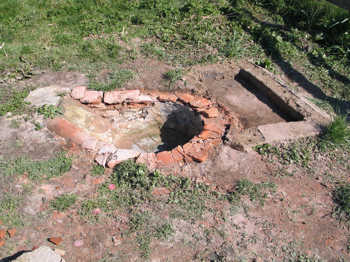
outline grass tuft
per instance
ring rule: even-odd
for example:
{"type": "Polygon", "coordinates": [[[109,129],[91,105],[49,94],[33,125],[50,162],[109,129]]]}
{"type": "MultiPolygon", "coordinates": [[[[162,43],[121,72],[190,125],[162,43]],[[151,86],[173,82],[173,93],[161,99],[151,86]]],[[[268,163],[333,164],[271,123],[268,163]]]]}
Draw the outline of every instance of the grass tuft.
{"type": "Polygon", "coordinates": [[[325,147],[326,145],[336,146],[349,145],[350,143],[350,129],[348,126],[347,119],[346,121],[346,116],[337,116],[334,120],[327,128],[321,139],[321,146],[325,147]]]}
{"type": "Polygon", "coordinates": [[[62,195],[57,197],[53,200],[50,203],[51,207],[56,210],[59,211],[64,211],[68,209],[70,207],[76,202],[77,196],[74,194],[64,194],[62,195]]]}
{"type": "Polygon", "coordinates": [[[345,218],[346,220],[350,220],[350,184],[346,184],[336,188],[333,193],[333,199],[337,206],[335,209],[335,213],[337,217],[341,219],[345,218]]]}

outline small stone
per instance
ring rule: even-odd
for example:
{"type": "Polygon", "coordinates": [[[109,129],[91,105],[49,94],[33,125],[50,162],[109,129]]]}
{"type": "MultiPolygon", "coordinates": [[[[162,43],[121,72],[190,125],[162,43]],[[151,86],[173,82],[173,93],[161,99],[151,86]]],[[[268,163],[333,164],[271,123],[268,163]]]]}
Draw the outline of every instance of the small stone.
{"type": "Polygon", "coordinates": [[[16,229],[14,228],[10,229],[8,229],[7,232],[10,238],[12,238],[16,233],[16,229]]]}
{"type": "Polygon", "coordinates": [[[112,239],[114,246],[117,246],[121,244],[122,243],[122,239],[120,237],[114,236],[113,235],[112,239]]]}
{"type": "Polygon", "coordinates": [[[110,156],[117,151],[117,148],[112,144],[106,144],[99,150],[95,158],[95,160],[98,164],[102,166],[106,166],[107,161],[110,156]]]}
{"type": "Polygon", "coordinates": [[[117,189],[116,188],[115,184],[109,184],[108,189],[109,187],[109,190],[113,191],[113,190],[117,189]]]}
{"type": "Polygon", "coordinates": [[[175,162],[170,151],[163,151],[161,152],[160,152],[156,154],[157,162],[161,165],[170,165],[175,163],[175,162]]]}
{"type": "Polygon", "coordinates": [[[101,213],[101,209],[100,208],[96,208],[92,210],[92,213],[95,215],[99,215],[101,213]]]}
{"type": "Polygon", "coordinates": [[[176,95],[168,93],[162,93],[158,96],[158,100],[161,102],[174,102],[174,104],[177,100],[178,99],[176,95]]]}
{"type": "Polygon", "coordinates": [[[136,100],[140,95],[140,90],[126,90],[124,91],[114,91],[106,92],[104,95],[104,100],[103,98],[104,103],[109,104],[119,104],[124,102],[128,100],[130,101],[136,100]]]}
{"type": "Polygon", "coordinates": [[[219,116],[219,112],[217,108],[213,107],[212,108],[204,110],[205,111],[201,111],[201,113],[205,116],[209,118],[215,118],[219,116]]]}
{"type": "Polygon", "coordinates": [[[56,249],[58,248],[54,249],[54,252],[61,256],[64,256],[66,253],[66,251],[61,249],[56,249]]]}
{"type": "Polygon", "coordinates": [[[5,240],[0,240],[0,247],[1,247],[5,244],[5,240]]]}
{"type": "Polygon", "coordinates": [[[82,247],[84,244],[83,240],[75,240],[74,242],[74,246],[77,247],[82,247]]]}
{"type": "Polygon", "coordinates": [[[6,235],[6,231],[3,229],[1,229],[0,232],[0,240],[4,239],[6,235]]]}
{"type": "Polygon", "coordinates": [[[60,237],[52,237],[48,239],[48,241],[56,245],[58,245],[64,240],[60,237]]]}
{"type": "Polygon", "coordinates": [[[61,262],[65,262],[65,261],[60,255],[55,252],[50,248],[46,246],[42,246],[30,252],[26,252],[21,255],[12,262],[61,262]]]}
{"type": "Polygon", "coordinates": [[[84,98],[86,90],[87,90],[86,86],[77,86],[75,87],[74,87],[71,93],[71,97],[74,99],[79,100],[83,98],[84,98]]]}
{"type": "Polygon", "coordinates": [[[102,102],[103,92],[101,91],[94,91],[88,90],[90,91],[86,91],[84,97],[80,99],[80,102],[86,104],[98,104],[102,102]]]}

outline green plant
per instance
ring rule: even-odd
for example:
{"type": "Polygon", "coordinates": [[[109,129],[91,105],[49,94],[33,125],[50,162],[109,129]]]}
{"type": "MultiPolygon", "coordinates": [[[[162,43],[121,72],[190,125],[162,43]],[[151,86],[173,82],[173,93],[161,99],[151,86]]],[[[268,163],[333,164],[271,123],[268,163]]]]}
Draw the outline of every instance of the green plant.
{"type": "Polygon", "coordinates": [[[108,78],[106,82],[104,83],[95,80],[94,77],[90,77],[89,88],[92,89],[100,91],[109,91],[113,90],[117,88],[121,88],[125,83],[129,81],[134,77],[134,73],[132,71],[128,70],[121,69],[121,70],[116,71],[108,74],[108,78]]]}
{"type": "Polygon", "coordinates": [[[23,224],[22,217],[18,211],[19,206],[21,201],[18,197],[8,194],[5,193],[1,196],[0,201],[0,219],[3,223],[7,225],[18,226],[23,224]]]}
{"type": "Polygon", "coordinates": [[[59,115],[61,115],[63,114],[62,109],[58,107],[53,105],[49,105],[45,104],[37,109],[37,113],[43,115],[45,119],[49,118],[52,119],[59,115]]]}
{"type": "Polygon", "coordinates": [[[103,175],[105,171],[105,168],[102,166],[98,165],[94,165],[91,170],[92,175],[97,176],[103,175]]]}
{"type": "Polygon", "coordinates": [[[182,69],[173,69],[175,70],[170,70],[164,74],[164,78],[169,81],[170,86],[171,85],[175,83],[176,81],[181,80],[184,73],[182,69]]]}
{"type": "Polygon", "coordinates": [[[57,197],[53,200],[50,203],[51,207],[56,210],[60,211],[64,211],[68,209],[70,207],[76,202],[77,196],[74,194],[64,194],[57,197]]]}
{"type": "Polygon", "coordinates": [[[167,223],[162,225],[157,228],[156,227],[155,233],[155,237],[158,239],[168,239],[174,232],[174,230],[171,224],[167,223]]]}
{"type": "Polygon", "coordinates": [[[330,146],[334,146],[349,145],[350,143],[350,129],[348,126],[347,119],[346,121],[346,116],[337,116],[333,121],[327,128],[321,138],[321,142],[320,143],[321,147],[330,146]]]}
{"type": "Polygon", "coordinates": [[[345,218],[346,220],[350,220],[350,184],[345,184],[341,186],[338,186],[333,192],[333,199],[336,204],[335,213],[337,217],[341,219],[345,218]]]}
{"type": "Polygon", "coordinates": [[[239,197],[242,195],[246,195],[249,196],[250,200],[253,201],[259,201],[259,203],[263,205],[266,198],[268,192],[275,192],[277,186],[273,183],[267,182],[263,182],[258,184],[254,184],[254,183],[246,179],[243,179],[238,181],[236,185],[234,194],[239,197]]]}

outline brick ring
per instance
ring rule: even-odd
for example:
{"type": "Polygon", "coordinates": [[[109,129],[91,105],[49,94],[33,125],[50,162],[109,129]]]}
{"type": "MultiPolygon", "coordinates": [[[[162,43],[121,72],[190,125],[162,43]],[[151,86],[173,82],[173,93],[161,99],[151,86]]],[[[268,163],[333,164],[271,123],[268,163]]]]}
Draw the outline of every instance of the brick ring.
{"type": "Polygon", "coordinates": [[[56,134],[77,144],[84,148],[95,151],[95,161],[100,165],[112,168],[124,161],[130,159],[136,159],[137,162],[146,164],[152,170],[158,168],[175,165],[182,165],[192,162],[203,162],[207,160],[211,151],[220,144],[227,128],[233,123],[239,123],[236,117],[232,116],[225,107],[214,103],[209,99],[194,94],[178,92],[172,93],[156,91],[137,90],[111,91],[107,92],[87,90],[86,86],[76,86],[71,93],[71,97],[76,100],[91,107],[99,108],[118,105],[122,105],[131,108],[136,107],[140,108],[153,105],[156,102],[167,103],[165,102],[180,103],[184,106],[188,107],[199,115],[202,121],[202,129],[199,134],[195,136],[186,143],[167,151],[153,152],[141,152],[129,149],[119,149],[113,144],[103,142],[91,136],[64,118],[57,118],[53,119],[48,122],[48,128],[56,134]]]}

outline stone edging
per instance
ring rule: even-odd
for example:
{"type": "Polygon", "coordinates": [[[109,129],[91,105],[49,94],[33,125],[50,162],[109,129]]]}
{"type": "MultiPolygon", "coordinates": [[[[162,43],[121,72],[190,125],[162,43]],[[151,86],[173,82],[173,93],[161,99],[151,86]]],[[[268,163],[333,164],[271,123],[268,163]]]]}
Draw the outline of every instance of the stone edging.
{"type": "Polygon", "coordinates": [[[98,164],[112,168],[124,161],[130,159],[136,159],[137,162],[146,164],[151,169],[176,165],[181,165],[192,162],[203,162],[207,160],[211,151],[218,145],[221,144],[227,125],[239,125],[238,118],[232,116],[224,107],[220,106],[216,107],[214,102],[206,98],[192,94],[179,92],[171,93],[156,91],[133,90],[113,91],[106,92],[89,90],[84,86],[76,86],[71,93],[71,97],[89,106],[101,108],[116,105],[122,105],[130,107],[140,107],[152,105],[157,101],[162,102],[178,102],[189,107],[200,114],[203,121],[203,130],[199,135],[194,137],[187,143],[181,146],[180,145],[170,151],[163,151],[156,153],[142,153],[138,151],[125,149],[118,149],[113,144],[109,144],[98,140],[68,121],[63,118],[56,118],[48,122],[48,128],[57,134],[86,149],[96,152],[95,160],[98,164]]]}

